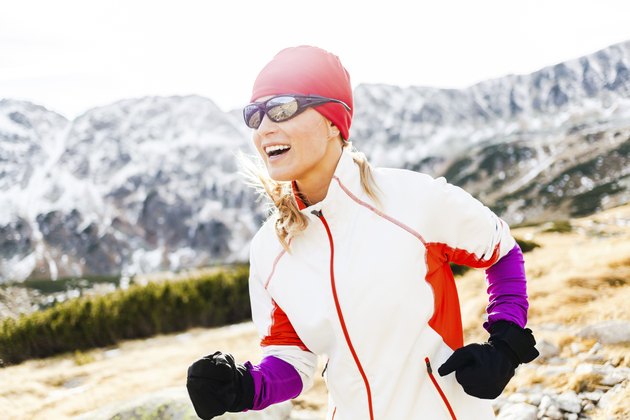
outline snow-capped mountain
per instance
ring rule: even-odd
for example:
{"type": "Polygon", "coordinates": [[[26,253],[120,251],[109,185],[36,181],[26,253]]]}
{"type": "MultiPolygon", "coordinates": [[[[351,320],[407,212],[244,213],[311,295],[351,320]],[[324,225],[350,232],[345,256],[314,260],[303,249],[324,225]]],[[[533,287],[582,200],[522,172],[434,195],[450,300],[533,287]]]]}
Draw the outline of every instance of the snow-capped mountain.
{"type": "Polygon", "coordinates": [[[628,201],[630,192],[630,42],[624,42],[584,57],[555,65],[528,75],[513,75],[483,82],[462,90],[451,90],[417,87],[405,88],[381,85],[359,86],[355,91],[356,110],[352,136],[357,147],[366,152],[377,165],[398,166],[442,176],[475,195],[512,223],[582,215],[628,201]]]}
{"type": "Polygon", "coordinates": [[[119,101],[108,106],[92,109],[70,122],[49,111],[48,119],[40,116],[44,109],[25,102],[6,100],[0,101],[2,152],[9,155],[2,163],[4,191],[0,191],[1,212],[0,217],[0,278],[53,277],[87,274],[125,274],[205,265],[228,259],[244,259],[246,245],[262,216],[253,194],[244,187],[236,166],[235,151],[248,148],[249,135],[234,116],[221,111],[208,99],[196,96],[181,97],[149,97],[119,101]],[[21,127],[40,125],[53,119],[57,125],[49,131],[53,137],[47,145],[35,129],[28,132],[21,127]],[[20,155],[3,145],[16,143],[15,138],[21,141],[20,155]]]}
{"type": "MultiPolygon", "coordinates": [[[[208,99],[199,96],[130,98],[88,111],[71,121],[38,105],[8,99],[0,100],[0,281],[85,275],[111,275],[190,268],[222,261],[246,260],[248,242],[264,216],[264,208],[237,173],[236,150],[251,151],[249,130],[245,128],[237,111],[223,112],[208,99]]],[[[355,116],[350,135],[354,146],[366,153],[374,165],[402,167],[444,177],[474,194],[510,223],[561,218],[589,213],[630,200],[630,41],[578,59],[552,66],[528,75],[513,75],[486,81],[462,90],[361,84],[355,91],[355,116]]]]}

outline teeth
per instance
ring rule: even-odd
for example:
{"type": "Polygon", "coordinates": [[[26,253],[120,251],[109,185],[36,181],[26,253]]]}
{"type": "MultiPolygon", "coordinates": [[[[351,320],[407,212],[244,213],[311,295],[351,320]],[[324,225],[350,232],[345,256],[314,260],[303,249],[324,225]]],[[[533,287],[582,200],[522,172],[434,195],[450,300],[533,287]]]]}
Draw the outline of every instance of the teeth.
{"type": "Polygon", "coordinates": [[[287,145],[273,145],[275,146],[270,146],[265,148],[265,152],[268,154],[277,151],[288,149],[291,147],[287,145]]]}

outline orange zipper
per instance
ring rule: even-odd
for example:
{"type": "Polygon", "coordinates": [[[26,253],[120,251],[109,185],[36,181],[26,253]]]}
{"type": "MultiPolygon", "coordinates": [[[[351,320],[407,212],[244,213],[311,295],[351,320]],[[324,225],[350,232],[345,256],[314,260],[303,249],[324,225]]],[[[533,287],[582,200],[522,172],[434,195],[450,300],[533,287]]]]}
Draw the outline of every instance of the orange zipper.
{"type": "Polygon", "coordinates": [[[453,420],[457,420],[455,414],[449,402],[434,376],[430,363],[429,358],[425,356],[425,361],[428,373],[431,380],[447,408],[453,420]]]}
{"type": "Polygon", "coordinates": [[[334,273],[334,244],[331,231],[326,220],[321,211],[312,211],[322,222],[327,233],[329,241],[331,253],[330,262],[330,271],[331,287],[336,308],[337,313],[345,339],[357,367],[361,375],[365,385],[367,396],[370,420],[374,420],[373,408],[371,392],[369,382],[353,346],[343,317],[337,294],[334,273]]]}

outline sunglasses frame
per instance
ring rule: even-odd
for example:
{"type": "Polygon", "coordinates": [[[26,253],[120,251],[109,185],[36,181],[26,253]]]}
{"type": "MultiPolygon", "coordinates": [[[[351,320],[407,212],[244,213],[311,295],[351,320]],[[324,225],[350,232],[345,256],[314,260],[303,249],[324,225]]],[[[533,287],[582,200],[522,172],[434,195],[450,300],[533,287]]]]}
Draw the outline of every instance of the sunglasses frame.
{"type": "Polygon", "coordinates": [[[280,95],[276,95],[264,101],[251,103],[244,107],[243,112],[243,116],[245,123],[249,128],[256,129],[260,126],[265,114],[272,121],[277,123],[289,120],[297,116],[303,112],[308,108],[332,102],[341,104],[348,112],[352,109],[344,102],[340,100],[317,95],[285,94],[280,95]],[[281,97],[288,97],[296,100],[298,106],[296,112],[287,118],[277,120],[270,116],[269,111],[279,105],[276,105],[270,108],[266,107],[268,102],[281,97]],[[249,125],[249,122],[254,114],[253,112],[249,114],[249,120],[247,117],[247,111],[252,106],[256,108],[256,113],[260,114],[260,119],[258,125],[254,127],[249,125]]]}

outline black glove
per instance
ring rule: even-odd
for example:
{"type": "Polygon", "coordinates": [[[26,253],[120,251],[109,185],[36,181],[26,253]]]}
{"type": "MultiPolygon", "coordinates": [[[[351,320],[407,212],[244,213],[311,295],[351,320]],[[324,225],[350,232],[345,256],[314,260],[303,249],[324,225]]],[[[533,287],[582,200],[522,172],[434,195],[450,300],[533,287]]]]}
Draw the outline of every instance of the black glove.
{"type": "Polygon", "coordinates": [[[232,355],[215,352],[196,361],[188,368],[187,389],[197,415],[203,419],[209,419],[227,412],[239,412],[253,407],[254,393],[254,385],[252,376],[245,366],[236,364],[232,355]]]}
{"type": "Polygon", "coordinates": [[[456,350],[437,371],[442,377],[455,371],[457,380],[467,394],[484,399],[493,399],[499,396],[515,372],[515,368],[521,363],[527,363],[535,359],[540,354],[534,346],[536,342],[530,329],[524,329],[511,322],[502,320],[494,323],[490,329],[491,334],[487,343],[481,344],[470,344],[456,350]]]}

